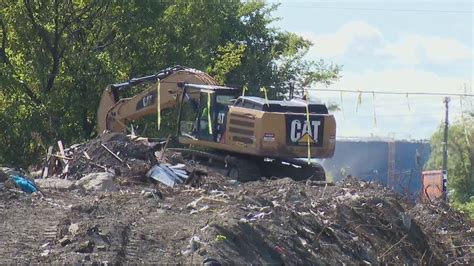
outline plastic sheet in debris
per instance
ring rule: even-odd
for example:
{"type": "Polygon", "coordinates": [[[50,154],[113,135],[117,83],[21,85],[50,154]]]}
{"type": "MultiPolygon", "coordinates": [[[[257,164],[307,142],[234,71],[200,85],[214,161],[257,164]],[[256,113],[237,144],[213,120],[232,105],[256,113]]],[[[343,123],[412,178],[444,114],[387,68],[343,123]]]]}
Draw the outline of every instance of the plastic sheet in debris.
{"type": "Polygon", "coordinates": [[[148,171],[146,175],[151,178],[157,181],[162,183],[167,186],[172,187],[177,183],[183,183],[188,177],[187,173],[183,168],[186,166],[182,165],[177,165],[173,166],[166,164],[154,165],[149,171],[148,171]]]}
{"type": "Polygon", "coordinates": [[[24,177],[20,176],[12,175],[11,178],[19,188],[23,191],[27,193],[32,193],[37,191],[38,190],[35,183],[34,182],[29,180],[24,177]]]}

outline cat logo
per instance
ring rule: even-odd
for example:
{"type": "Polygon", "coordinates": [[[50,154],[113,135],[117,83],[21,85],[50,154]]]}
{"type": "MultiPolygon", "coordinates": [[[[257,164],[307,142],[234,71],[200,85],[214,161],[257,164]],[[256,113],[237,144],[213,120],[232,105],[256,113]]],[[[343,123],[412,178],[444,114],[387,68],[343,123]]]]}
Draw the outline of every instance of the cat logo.
{"type": "Polygon", "coordinates": [[[309,142],[310,144],[314,144],[315,142],[315,141],[311,136],[309,133],[305,133],[299,140],[296,141],[300,144],[307,144],[309,142]]]}
{"type": "Polygon", "coordinates": [[[137,102],[136,109],[137,111],[144,108],[152,105],[155,104],[156,100],[156,91],[151,91],[141,99],[142,100],[137,102]]]}
{"type": "Polygon", "coordinates": [[[320,146],[323,144],[318,141],[322,139],[323,130],[323,117],[317,116],[311,116],[309,123],[304,115],[287,115],[287,143],[293,145],[307,145],[309,141],[311,146],[320,146]]]}
{"type": "Polygon", "coordinates": [[[147,95],[142,98],[142,104],[145,108],[146,107],[154,103],[154,95],[147,95]]]}

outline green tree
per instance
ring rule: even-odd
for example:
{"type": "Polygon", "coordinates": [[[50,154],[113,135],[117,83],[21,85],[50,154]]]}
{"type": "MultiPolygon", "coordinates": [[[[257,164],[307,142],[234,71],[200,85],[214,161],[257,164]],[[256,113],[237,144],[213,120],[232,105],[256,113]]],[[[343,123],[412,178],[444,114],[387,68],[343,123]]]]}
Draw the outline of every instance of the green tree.
{"type": "Polygon", "coordinates": [[[275,19],[271,14],[278,6],[266,4],[262,1],[192,1],[188,0],[160,1],[47,0],[43,1],[20,0],[2,0],[0,4],[0,115],[0,163],[24,166],[36,162],[50,145],[60,139],[69,144],[93,137],[96,133],[96,112],[101,93],[107,84],[149,74],[173,65],[184,65],[208,71],[222,82],[232,85],[253,84],[256,95],[258,86],[264,85],[269,88],[271,97],[286,91],[289,80],[301,80],[302,85],[314,82],[328,82],[338,77],[339,67],[326,65],[322,62],[305,61],[303,57],[311,43],[296,35],[271,27],[270,23],[275,19]]]}
{"type": "MultiPolygon", "coordinates": [[[[461,204],[470,203],[474,207],[474,115],[465,114],[463,118],[454,122],[449,126],[448,143],[448,189],[452,198],[456,203],[461,204]]],[[[425,168],[430,169],[442,169],[443,147],[443,138],[444,126],[440,126],[439,130],[433,134],[431,140],[432,154],[425,168]]]]}
{"type": "Polygon", "coordinates": [[[0,125],[3,130],[0,151],[7,162],[16,165],[26,165],[38,158],[45,150],[44,146],[60,139],[67,140],[90,137],[94,131],[96,100],[98,96],[97,86],[104,86],[116,77],[105,64],[96,48],[106,41],[108,32],[100,26],[106,19],[102,17],[110,7],[105,1],[49,1],[33,2],[28,0],[20,1],[7,0],[0,3],[1,46],[0,51],[0,86],[3,103],[1,107],[0,125]]]}

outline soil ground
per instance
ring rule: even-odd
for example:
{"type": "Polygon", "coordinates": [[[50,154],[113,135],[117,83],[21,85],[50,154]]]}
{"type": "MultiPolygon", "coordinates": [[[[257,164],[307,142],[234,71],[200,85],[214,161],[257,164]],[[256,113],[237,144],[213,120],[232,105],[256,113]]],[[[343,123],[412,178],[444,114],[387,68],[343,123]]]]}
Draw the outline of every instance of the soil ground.
{"type": "MultiPolygon", "coordinates": [[[[189,185],[180,184],[171,188],[143,177],[153,162],[149,161],[149,148],[119,136],[108,136],[83,144],[71,155],[69,178],[74,180],[101,169],[90,165],[81,155],[86,151],[94,163],[116,173],[115,181],[121,190],[114,192],[89,192],[77,187],[71,191],[44,190],[40,193],[26,194],[0,180],[0,264],[35,263],[60,263],[127,264],[133,263],[200,264],[207,259],[211,258],[223,264],[266,264],[283,265],[387,263],[394,264],[473,264],[474,229],[472,221],[442,202],[435,202],[414,204],[402,198],[386,187],[349,178],[332,186],[322,186],[314,182],[296,181],[286,178],[275,180],[264,180],[242,183],[227,178],[207,169],[208,175],[189,185]],[[121,164],[108,152],[101,148],[102,143],[126,161],[121,164]]],[[[189,170],[206,167],[188,163],[185,168],[189,170]]]]}
{"type": "Polygon", "coordinates": [[[122,185],[122,191],[110,193],[88,194],[78,190],[68,192],[44,191],[42,197],[38,194],[30,195],[2,188],[0,192],[1,229],[0,234],[0,262],[6,263],[200,263],[207,258],[212,258],[222,263],[309,264],[372,263],[448,264],[453,262],[473,263],[472,247],[474,240],[472,225],[466,218],[442,204],[411,205],[381,186],[354,180],[348,180],[335,186],[322,187],[287,179],[259,181],[239,184],[224,179],[210,178],[202,188],[180,186],[173,189],[151,184],[122,185]]]}

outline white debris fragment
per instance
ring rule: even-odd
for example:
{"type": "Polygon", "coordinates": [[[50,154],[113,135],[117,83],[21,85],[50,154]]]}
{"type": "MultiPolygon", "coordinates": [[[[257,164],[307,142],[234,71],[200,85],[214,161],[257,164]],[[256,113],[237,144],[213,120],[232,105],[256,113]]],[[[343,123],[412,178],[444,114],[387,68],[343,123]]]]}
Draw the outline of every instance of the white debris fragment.
{"type": "Polygon", "coordinates": [[[177,183],[183,183],[188,177],[186,171],[181,169],[185,165],[179,164],[174,166],[166,164],[160,164],[154,166],[147,172],[146,176],[147,176],[167,186],[172,187],[177,183]]]}
{"type": "Polygon", "coordinates": [[[209,205],[206,205],[204,206],[197,211],[201,212],[206,211],[208,208],[209,210],[209,205]]]}
{"type": "Polygon", "coordinates": [[[298,237],[303,246],[306,246],[307,245],[307,241],[304,239],[300,237],[298,237]]]}
{"type": "Polygon", "coordinates": [[[73,223],[69,226],[68,231],[69,233],[74,236],[78,231],[79,229],[79,225],[77,223],[73,223]]]}

